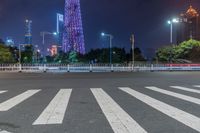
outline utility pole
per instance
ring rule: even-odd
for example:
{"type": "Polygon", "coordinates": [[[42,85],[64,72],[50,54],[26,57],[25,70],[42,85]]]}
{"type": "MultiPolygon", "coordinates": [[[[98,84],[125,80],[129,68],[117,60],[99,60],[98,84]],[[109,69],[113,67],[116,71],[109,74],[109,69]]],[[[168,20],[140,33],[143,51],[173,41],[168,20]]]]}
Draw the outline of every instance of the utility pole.
{"type": "Polygon", "coordinates": [[[132,47],[132,64],[134,68],[135,62],[134,57],[135,59],[134,54],[134,49],[135,45],[134,47],[135,43],[135,39],[134,34],[132,34],[130,39],[132,47]]]}
{"type": "Polygon", "coordinates": [[[109,47],[110,53],[110,67],[112,64],[112,44],[114,36],[110,34],[102,33],[101,32],[101,36],[105,37],[103,36],[109,37],[110,41],[110,47],[109,45],[110,49],[109,47]]]}

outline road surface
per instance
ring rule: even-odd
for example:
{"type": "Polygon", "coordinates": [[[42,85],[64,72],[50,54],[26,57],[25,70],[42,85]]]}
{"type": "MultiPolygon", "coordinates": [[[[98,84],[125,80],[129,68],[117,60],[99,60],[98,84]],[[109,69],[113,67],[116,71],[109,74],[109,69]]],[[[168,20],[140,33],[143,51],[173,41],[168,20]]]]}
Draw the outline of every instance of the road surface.
{"type": "Polygon", "coordinates": [[[64,73],[66,74],[46,73],[31,74],[25,73],[0,73],[0,133],[196,133],[200,132],[200,72],[143,72],[136,73],[64,73]]]}

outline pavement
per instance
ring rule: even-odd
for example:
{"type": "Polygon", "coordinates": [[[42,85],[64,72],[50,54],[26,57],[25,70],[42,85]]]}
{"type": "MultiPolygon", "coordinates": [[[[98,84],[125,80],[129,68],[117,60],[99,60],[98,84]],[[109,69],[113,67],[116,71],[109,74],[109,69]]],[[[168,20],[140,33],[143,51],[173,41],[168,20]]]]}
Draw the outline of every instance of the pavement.
{"type": "Polygon", "coordinates": [[[196,133],[200,132],[200,72],[137,72],[133,73],[123,72],[121,73],[0,73],[0,133],[196,133]]]}

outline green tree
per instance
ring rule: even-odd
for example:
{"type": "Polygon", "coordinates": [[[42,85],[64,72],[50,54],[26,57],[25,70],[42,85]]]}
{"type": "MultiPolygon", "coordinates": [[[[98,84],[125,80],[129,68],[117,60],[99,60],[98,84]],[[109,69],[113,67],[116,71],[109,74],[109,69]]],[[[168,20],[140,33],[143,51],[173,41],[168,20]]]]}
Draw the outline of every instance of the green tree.
{"type": "Polygon", "coordinates": [[[25,48],[25,50],[21,52],[22,57],[22,61],[20,62],[27,63],[32,63],[33,61],[33,46],[31,45],[26,45],[25,48]]]}
{"type": "Polygon", "coordinates": [[[196,46],[192,48],[188,54],[188,60],[190,60],[194,62],[198,62],[199,64],[200,60],[200,47],[196,46]]]}
{"type": "Polygon", "coordinates": [[[194,61],[198,60],[196,59],[198,56],[198,51],[200,47],[200,41],[195,40],[191,39],[192,40],[185,41],[178,45],[168,46],[161,48],[157,50],[156,55],[159,61],[170,61],[170,57],[172,61],[175,62],[180,59],[184,59],[194,61]]]}
{"type": "Polygon", "coordinates": [[[175,47],[167,46],[159,49],[158,50],[156,53],[157,56],[159,61],[169,61],[167,62],[171,61],[174,61],[175,60],[174,56],[176,52],[174,48],[175,47]]]}
{"type": "Polygon", "coordinates": [[[9,48],[5,46],[2,44],[0,44],[0,63],[13,63],[14,61],[14,59],[11,52],[10,52],[9,48]]]}
{"type": "Polygon", "coordinates": [[[73,51],[72,50],[69,54],[69,61],[72,63],[77,63],[78,61],[78,56],[77,52],[73,51]]]}
{"type": "MultiPolygon", "coordinates": [[[[134,60],[137,61],[146,61],[146,60],[143,55],[142,51],[140,50],[141,49],[136,47],[134,50],[134,60]]],[[[129,52],[126,56],[127,63],[128,62],[132,61],[132,50],[131,48],[130,53],[129,52]]]]}

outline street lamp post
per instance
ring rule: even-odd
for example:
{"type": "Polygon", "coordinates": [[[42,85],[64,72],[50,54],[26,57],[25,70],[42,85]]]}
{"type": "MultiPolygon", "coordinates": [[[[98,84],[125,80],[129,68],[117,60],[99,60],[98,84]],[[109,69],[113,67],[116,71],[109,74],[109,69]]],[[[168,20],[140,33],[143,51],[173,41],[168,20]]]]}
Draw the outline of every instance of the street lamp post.
{"type": "Polygon", "coordinates": [[[110,41],[110,65],[112,65],[112,41],[114,37],[113,35],[104,33],[101,33],[101,36],[105,37],[103,36],[109,37],[110,41]]]}
{"type": "Polygon", "coordinates": [[[26,44],[19,44],[19,64],[20,65],[19,68],[20,66],[19,71],[20,73],[22,69],[21,60],[22,57],[21,52],[21,46],[26,46],[26,44]]]}
{"type": "Polygon", "coordinates": [[[173,24],[175,23],[179,23],[179,20],[176,18],[175,18],[171,20],[168,20],[168,24],[170,25],[170,42],[172,45],[173,41],[173,24]]]}
{"type": "Polygon", "coordinates": [[[21,45],[22,45],[24,44],[19,44],[19,64],[21,64],[21,45]]]}
{"type": "Polygon", "coordinates": [[[21,57],[22,59],[21,50],[21,46],[26,46],[26,44],[19,44],[19,64],[21,64],[21,57]]]}
{"type": "Polygon", "coordinates": [[[42,53],[43,57],[43,64],[45,59],[45,53],[44,55],[45,51],[45,35],[54,35],[55,36],[59,33],[55,32],[51,33],[53,32],[49,32],[43,31],[42,33],[41,31],[42,41],[42,49],[43,55],[42,53]]]}
{"type": "MultiPolygon", "coordinates": [[[[170,43],[172,46],[173,42],[173,24],[175,23],[179,23],[179,20],[176,18],[175,18],[171,20],[168,20],[168,24],[170,25],[170,43]]],[[[170,51],[170,58],[169,56],[170,60],[169,58],[171,64],[172,62],[172,51],[170,51]]]]}
{"type": "Polygon", "coordinates": [[[131,40],[130,38],[131,42],[132,48],[132,63],[133,69],[135,64],[135,60],[134,57],[135,59],[134,55],[135,53],[134,52],[135,42],[135,38],[133,33],[131,36],[131,40]]]}

